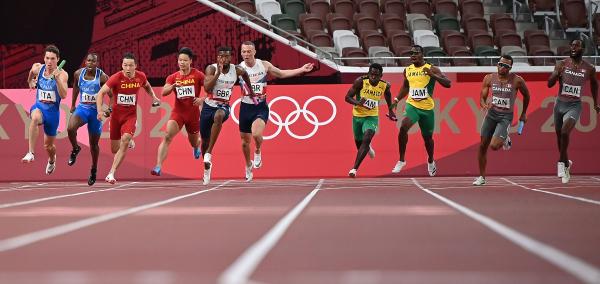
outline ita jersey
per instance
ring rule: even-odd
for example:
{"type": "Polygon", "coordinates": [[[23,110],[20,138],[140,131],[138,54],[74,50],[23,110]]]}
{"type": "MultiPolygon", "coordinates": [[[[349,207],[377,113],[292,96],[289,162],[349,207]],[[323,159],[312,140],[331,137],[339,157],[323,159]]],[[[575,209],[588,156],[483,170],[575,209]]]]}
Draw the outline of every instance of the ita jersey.
{"type": "Polygon", "coordinates": [[[583,93],[584,86],[586,81],[590,75],[587,69],[591,64],[582,60],[582,63],[578,66],[574,64],[571,58],[564,59],[564,68],[561,75],[559,94],[558,98],[563,101],[581,101],[581,97],[583,93]]]}
{"type": "MultiPolygon", "coordinates": [[[[248,74],[251,82],[251,86],[255,94],[258,96],[266,95],[267,79],[267,73],[263,63],[261,59],[255,59],[255,64],[251,67],[247,66],[245,62],[241,62],[240,66],[244,68],[248,74]]],[[[248,96],[243,95],[242,102],[250,104],[254,104],[253,100],[248,96]]]]}
{"type": "Polygon", "coordinates": [[[377,117],[379,113],[378,108],[379,102],[384,94],[389,85],[387,81],[380,80],[377,85],[374,86],[370,83],[368,78],[362,79],[362,87],[356,99],[359,101],[364,98],[365,102],[363,106],[353,106],[353,116],[358,117],[364,117],[373,116],[377,117]]]}
{"type": "Polygon", "coordinates": [[[36,104],[40,109],[44,110],[48,110],[59,111],[60,101],[61,103],[61,98],[59,94],[56,81],[50,76],[48,77],[44,77],[44,72],[46,68],[46,65],[42,65],[38,74],[38,80],[36,86],[36,104]]]}
{"type": "Polygon", "coordinates": [[[89,108],[96,109],[96,102],[97,94],[101,87],[100,78],[103,73],[102,69],[96,68],[95,77],[91,80],[86,80],[85,75],[88,69],[84,67],[80,73],[78,83],[80,91],[79,96],[79,107],[89,108]]]}
{"type": "MultiPolygon", "coordinates": [[[[228,103],[230,99],[233,92],[233,88],[237,80],[237,75],[235,65],[230,64],[228,72],[224,74],[220,74],[214,87],[211,93],[208,94],[209,98],[218,101],[228,103]]],[[[211,65],[217,70],[218,66],[216,64],[211,65]]]]}
{"type": "Polygon", "coordinates": [[[426,68],[432,69],[432,65],[430,63],[426,63],[422,66],[416,68],[413,63],[405,69],[406,80],[408,80],[409,88],[409,93],[407,99],[407,103],[412,105],[417,108],[424,110],[430,110],[435,108],[434,100],[432,99],[435,82],[423,69],[426,68]]]}
{"type": "Polygon", "coordinates": [[[492,97],[491,100],[493,109],[499,112],[508,113],[513,113],[516,96],[517,91],[514,85],[514,79],[516,75],[511,73],[508,76],[507,82],[501,82],[499,78],[497,73],[493,73],[491,79],[490,83],[491,87],[490,89],[492,97]]]}

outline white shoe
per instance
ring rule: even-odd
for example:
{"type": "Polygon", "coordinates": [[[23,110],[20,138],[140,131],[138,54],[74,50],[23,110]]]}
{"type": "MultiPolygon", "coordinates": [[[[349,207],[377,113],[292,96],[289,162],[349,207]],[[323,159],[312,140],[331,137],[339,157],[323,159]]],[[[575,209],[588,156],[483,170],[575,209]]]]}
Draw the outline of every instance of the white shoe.
{"type": "Polygon", "coordinates": [[[248,166],[245,166],[245,178],[247,182],[248,182],[252,181],[253,177],[252,168],[253,170],[253,164],[252,164],[248,166]]]}
{"type": "Polygon", "coordinates": [[[208,185],[210,182],[211,176],[211,172],[212,168],[209,168],[204,170],[203,181],[203,185],[208,185]]]}
{"type": "Polygon", "coordinates": [[[481,186],[486,184],[486,180],[483,176],[479,176],[479,177],[475,179],[475,180],[472,184],[476,186],[481,186]]]}
{"type": "Polygon", "coordinates": [[[253,167],[257,169],[261,167],[262,166],[262,162],[261,155],[260,153],[256,154],[256,152],[254,156],[253,167]]]}
{"type": "Polygon", "coordinates": [[[114,176],[114,173],[110,173],[106,176],[105,181],[111,184],[115,184],[116,182],[116,180],[114,176]]]}
{"type": "Polygon", "coordinates": [[[348,177],[355,178],[357,173],[357,169],[351,169],[348,174],[350,176],[348,177]]]}
{"type": "Polygon", "coordinates": [[[34,161],[35,160],[34,155],[32,152],[28,152],[22,159],[21,161],[24,163],[30,163],[34,161]]]}
{"type": "Polygon", "coordinates": [[[570,167],[565,167],[564,170],[563,176],[561,178],[562,183],[565,184],[569,182],[570,178],[570,167]]]}
{"type": "Polygon", "coordinates": [[[398,161],[392,170],[392,173],[399,173],[401,170],[406,164],[406,162],[404,161],[398,161]]]}
{"type": "Polygon", "coordinates": [[[205,168],[206,169],[210,169],[212,164],[211,160],[212,156],[210,153],[205,153],[204,156],[203,160],[205,168]]]}
{"type": "MultiPolygon", "coordinates": [[[[560,179],[561,178],[564,176],[565,166],[563,162],[558,162],[557,165],[557,175],[560,179]]],[[[569,162],[569,167],[571,167],[573,163],[570,159],[569,162]]]]}
{"type": "Polygon", "coordinates": [[[48,159],[48,162],[46,167],[46,171],[45,171],[47,175],[49,175],[53,173],[56,167],[56,154],[54,157],[54,162],[52,163],[50,163],[50,159],[48,159]]]}
{"type": "Polygon", "coordinates": [[[510,150],[510,149],[512,146],[512,142],[510,138],[510,136],[506,136],[508,137],[504,140],[503,147],[504,150],[510,150]]]}
{"type": "Polygon", "coordinates": [[[433,163],[428,163],[428,172],[430,176],[435,176],[437,172],[437,167],[435,161],[431,162],[433,163]]]}
{"type": "Polygon", "coordinates": [[[129,142],[128,147],[130,149],[134,149],[135,147],[135,143],[133,139],[132,138],[129,142]]]}
{"type": "Polygon", "coordinates": [[[370,145],[369,148],[370,146],[368,154],[371,159],[374,159],[375,157],[375,151],[370,145]]]}

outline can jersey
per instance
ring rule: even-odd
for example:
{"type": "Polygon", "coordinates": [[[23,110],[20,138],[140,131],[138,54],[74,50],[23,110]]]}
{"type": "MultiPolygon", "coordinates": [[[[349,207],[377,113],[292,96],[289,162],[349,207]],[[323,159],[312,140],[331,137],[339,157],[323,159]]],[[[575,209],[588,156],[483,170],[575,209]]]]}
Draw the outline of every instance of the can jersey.
{"type": "MultiPolygon", "coordinates": [[[[215,85],[213,88],[212,92],[208,93],[209,99],[228,104],[230,99],[233,92],[233,88],[237,80],[237,73],[234,64],[230,64],[228,72],[224,74],[222,72],[219,76],[215,85]]],[[[217,70],[218,67],[216,63],[211,65],[217,70]]]]}
{"type": "Polygon", "coordinates": [[[370,83],[368,78],[362,79],[362,87],[358,94],[356,99],[360,101],[360,100],[364,98],[365,102],[363,106],[353,106],[353,116],[358,117],[379,116],[379,102],[384,94],[389,85],[389,83],[385,81],[381,80],[374,86],[370,83]]]}
{"type": "MultiPolygon", "coordinates": [[[[261,59],[255,59],[255,64],[251,67],[247,66],[245,62],[243,62],[239,65],[246,70],[250,79],[250,83],[251,87],[256,95],[260,97],[266,95],[267,85],[267,81],[268,75],[263,63],[261,59]]],[[[243,103],[254,104],[254,103],[250,96],[243,95],[242,100],[243,103]]]]}
{"type": "Polygon", "coordinates": [[[179,84],[180,86],[174,88],[172,92],[175,96],[174,111],[184,113],[199,108],[193,105],[194,99],[199,98],[204,81],[204,73],[195,68],[191,68],[190,73],[186,75],[178,71],[168,76],[165,82],[172,85],[179,84]]]}
{"type": "Polygon", "coordinates": [[[514,104],[516,99],[516,95],[517,91],[514,85],[515,74],[509,74],[506,82],[502,82],[499,78],[497,73],[491,74],[490,89],[492,97],[492,105],[493,109],[499,112],[506,113],[512,113],[514,109],[514,104]]]}
{"type": "Polygon", "coordinates": [[[85,77],[88,68],[83,68],[79,75],[78,84],[80,92],[79,93],[79,107],[87,108],[91,109],[95,109],[98,107],[96,106],[97,94],[101,87],[100,78],[103,73],[102,69],[96,68],[96,72],[94,78],[91,80],[86,80],[85,77]]]}
{"type": "Polygon", "coordinates": [[[36,89],[36,104],[40,109],[44,110],[59,111],[60,101],[61,103],[61,98],[59,94],[56,81],[51,76],[45,77],[44,72],[46,68],[46,65],[42,65],[39,72],[37,78],[36,89]]]}
{"type": "Polygon", "coordinates": [[[576,65],[571,58],[564,59],[564,68],[561,74],[559,94],[558,98],[563,101],[581,101],[581,97],[583,94],[583,89],[586,81],[590,75],[588,69],[592,65],[586,61],[582,61],[580,65],[576,65]]]}
{"type": "Polygon", "coordinates": [[[105,84],[110,87],[115,98],[112,102],[112,107],[114,111],[120,110],[125,112],[135,110],[137,105],[137,94],[140,88],[141,88],[147,83],[147,77],[142,71],[135,71],[134,77],[132,78],[127,77],[121,70],[111,76],[105,84]]]}
{"type": "Polygon", "coordinates": [[[424,110],[430,110],[434,108],[435,104],[432,98],[435,85],[435,80],[432,80],[430,76],[422,69],[427,68],[431,69],[432,65],[430,63],[426,63],[422,66],[416,68],[413,63],[405,69],[405,75],[409,85],[409,93],[406,102],[417,108],[424,110]]]}

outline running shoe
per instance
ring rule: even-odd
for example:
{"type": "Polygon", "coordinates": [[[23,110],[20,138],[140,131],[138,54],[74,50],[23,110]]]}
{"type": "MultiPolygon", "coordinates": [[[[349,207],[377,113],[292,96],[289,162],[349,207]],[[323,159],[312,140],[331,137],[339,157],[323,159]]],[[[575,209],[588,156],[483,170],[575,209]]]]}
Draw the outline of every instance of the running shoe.
{"type": "Polygon", "coordinates": [[[201,151],[199,147],[195,147],[194,149],[193,147],[193,154],[195,159],[199,159],[201,155],[201,151]]]}
{"type": "Polygon", "coordinates": [[[151,172],[151,175],[160,176],[161,174],[161,167],[157,166],[155,166],[151,172]]]}
{"type": "Polygon", "coordinates": [[[72,149],[68,162],[68,165],[71,166],[76,163],[77,156],[81,150],[81,148],[80,146],[76,146],[78,147],[72,149]]]}
{"type": "MultiPolygon", "coordinates": [[[[562,162],[558,162],[557,165],[557,175],[560,179],[561,178],[564,176],[565,168],[565,164],[562,162]]],[[[569,169],[572,165],[573,163],[570,159],[569,162],[569,169]]]]}
{"type": "Polygon", "coordinates": [[[252,164],[245,166],[245,178],[247,182],[248,182],[252,181],[253,177],[252,168],[253,170],[253,164],[252,164]]]}
{"type": "Polygon", "coordinates": [[[96,180],[96,174],[97,170],[95,169],[91,169],[90,172],[90,176],[88,178],[88,185],[91,186],[94,184],[95,184],[96,180]]]}
{"type": "Polygon", "coordinates": [[[113,173],[110,173],[106,176],[105,181],[111,184],[115,184],[116,182],[116,180],[113,173]]]}
{"type": "Polygon", "coordinates": [[[255,153],[254,158],[253,164],[254,168],[258,169],[259,168],[262,166],[262,162],[261,155],[260,153],[255,153]]]}
{"type": "Polygon", "coordinates": [[[354,169],[354,168],[350,170],[348,174],[350,176],[348,177],[355,178],[357,173],[357,169],[354,169]]]}
{"type": "Polygon", "coordinates": [[[401,170],[406,164],[406,162],[404,161],[398,161],[392,170],[392,173],[399,173],[401,170]]]}
{"type": "Polygon", "coordinates": [[[437,172],[437,168],[436,163],[434,160],[432,163],[428,163],[428,170],[429,176],[435,176],[437,172]]]}
{"type": "Polygon", "coordinates": [[[564,173],[562,177],[561,178],[562,183],[565,184],[569,182],[570,180],[570,167],[565,167],[564,169],[564,173]]]}
{"type": "Polygon", "coordinates": [[[45,171],[47,175],[49,175],[53,173],[56,167],[56,155],[54,155],[54,161],[52,162],[51,163],[49,158],[48,161],[46,168],[46,171],[45,171]]]}
{"type": "Polygon", "coordinates": [[[508,137],[504,140],[503,146],[503,150],[510,150],[510,149],[512,146],[512,142],[510,138],[510,136],[506,136],[508,137]]]}
{"type": "Polygon", "coordinates": [[[22,162],[25,163],[29,163],[33,162],[35,158],[34,159],[34,154],[32,152],[28,152],[22,159],[22,162]]]}
{"type": "Polygon", "coordinates": [[[475,180],[472,184],[476,186],[482,186],[486,184],[486,180],[483,176],[479,176],[479,177],[475,179],[475,180]]]}

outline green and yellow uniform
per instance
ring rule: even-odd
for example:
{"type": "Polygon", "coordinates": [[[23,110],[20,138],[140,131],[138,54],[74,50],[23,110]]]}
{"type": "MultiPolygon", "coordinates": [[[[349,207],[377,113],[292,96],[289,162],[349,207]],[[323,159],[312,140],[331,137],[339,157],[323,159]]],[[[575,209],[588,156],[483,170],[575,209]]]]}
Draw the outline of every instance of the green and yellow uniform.
{"type": "Polygon", "coordinates": [[[389,86],[388,82],[381,80],[374,86],[371,85],[368,78],[364,78],[362,81],[362,88],[356,96],[356,100],[359,101],[363,98],[366,100],[365,105],[369,107],[369,108],[362,106],[354,106],[352,111],[353,115],[353,131],[355,140],[362,141],[365,130],[371,129],[377,132],[378,124],[379,109],[378,105],[386,90],[389,86]]]}
{"type": "Polygon", "coordinates": [[[433,134],[434,126],[434,110],[435,104],[432,98],[435,85],[435,80],[430,77],[423,69],[426,68],[432,69],[432,65],[430,63],[426,63],[422,66],[416,68],[413,63],[405,69],[405,73],[409,86],[409,91],[406,102],[406,107],[404,115],[408,117],[414,123],[418,122],[423,136],[430,136],[433,134]]]}

